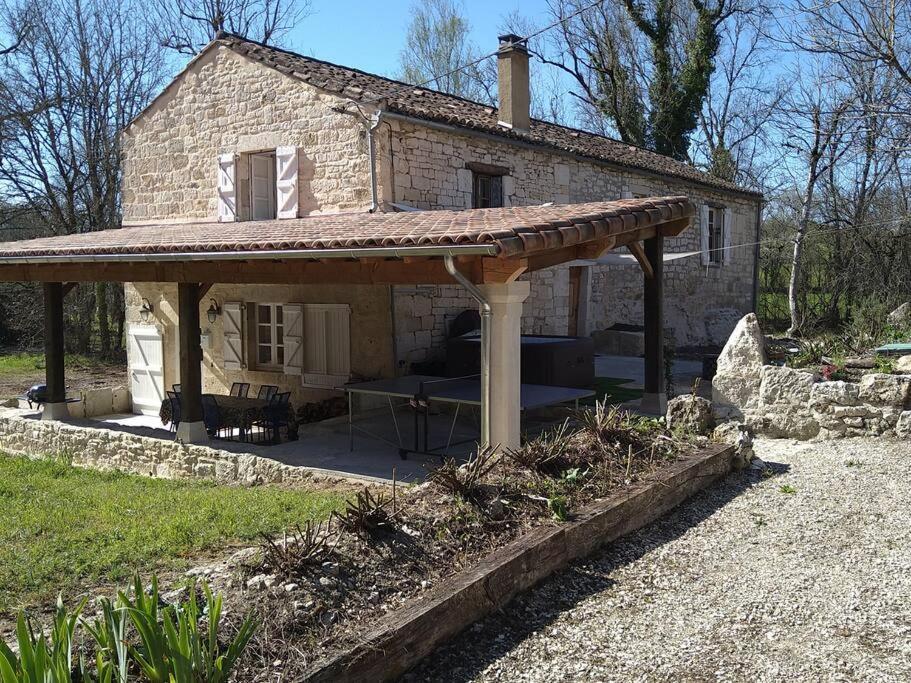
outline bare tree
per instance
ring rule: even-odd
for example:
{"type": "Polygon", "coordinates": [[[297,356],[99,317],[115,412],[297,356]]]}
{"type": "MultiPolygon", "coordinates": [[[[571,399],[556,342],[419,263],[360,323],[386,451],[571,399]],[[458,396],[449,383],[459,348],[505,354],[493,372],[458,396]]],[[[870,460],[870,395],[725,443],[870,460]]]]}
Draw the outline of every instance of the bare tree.
{"type": "MultiPolygon", "coordinates": [[[[148,47],[154,42],[139,6],[114,0],[46,0],[35,5],[34,24],[15,52],[6,57],[0,80],[0,118],[7,122],[0,166],[0,201],[26,215],[36,231],[46,234],[65,234],[120,227],[120,190],[121,168],[119,134],[126,123],[138,114],[160,87],[166,72],[160,53],[148,47]]],[[[110,354],[113,344],[109,323],[113,309],[118,330],[122,327],[123,306],[107,306],[111,296],[120,302],[121,290],[100,285],[91,290],[82,288],[69,298],[69,314],[74,324],[77,349],[87,351],[93,327],[98,330],[101,353],[110,354]]]]}
{"type": "Polygon", "coordinates": [[[160,44],[182,54],[194,55],[222,32],[229,33],[267,44],[277,44],[300,21],[310,14],[311,6],[309,0],[153,0],[153,9],[156,19],[160,44]]]}
{"type": "Polygon", "coordinates": [[[483,54],[468,38],[470,26],[460,6],[452,0],[422,0],[412,7],[412,18],[405,37],[405,45],[400,54],[399,60],[402,80],[415,84],[423,84],[430,88],[480,102],[495,104],[497,98],[495,65],[491,70],[492,59],[484,60],[476,64],[483,54]]]}

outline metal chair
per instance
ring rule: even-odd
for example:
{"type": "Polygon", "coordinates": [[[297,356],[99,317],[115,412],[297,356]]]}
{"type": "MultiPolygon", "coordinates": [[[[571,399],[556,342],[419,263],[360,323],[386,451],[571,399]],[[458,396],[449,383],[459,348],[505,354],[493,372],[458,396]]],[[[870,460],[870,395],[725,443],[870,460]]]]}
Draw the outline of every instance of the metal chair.
{"type": "Polygon", "coordinates": [[[202,395],[203,419],[207,433],[212,437],[217,438],[220,432],[223,428],[220,409],[214,396],[210,395],[202,395]]]}
{"type": "Polygon", "coordinates": [[[249,383],[234,382],[231,387],[230,396],[235,397],[247,398],[251,384],[249,383]]]}
{"type": "Polygon", "coordinates": [[[290,396],[290,392],[275,394],[270,400],[269,404],[263,411],[265,418],[254,423],[263,430],[263,434],[274,444],[280,442],[280,429],[283,427],[287,428],[289,424],[290,396]]]}
{"type": "Polygon", "coordinates": [[[166,394],[170,404],[171,418],[169,425],[169,431],[176,432],[178,426],[181,420],[181,405],[179,393],[172,391],[167,391],[166,394]]]}
{"type": "Polygon", "coordinates": [[[278,393],[278,387],[274,385],[261,385],[258,391],[257,398],[258,399],[271,401],[274,396],[278,393]]]}

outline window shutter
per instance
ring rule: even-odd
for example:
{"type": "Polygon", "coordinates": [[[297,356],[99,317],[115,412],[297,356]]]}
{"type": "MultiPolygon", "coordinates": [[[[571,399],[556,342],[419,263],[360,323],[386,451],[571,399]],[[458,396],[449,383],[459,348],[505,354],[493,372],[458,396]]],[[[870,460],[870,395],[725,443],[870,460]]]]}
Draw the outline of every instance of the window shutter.
{"type": "Polygon", "coordinates": [[[239,302],[226,302],[223,306],[223,333],[224,337],[223,352],[223,365],[225,370],[238,370],[244,368],[243,357],[243,339],[242,335],[243,325],[243,305],[239,302]]]}
{"type": "Polygon", "coordinates": [[[304,384],[333,387],[343,385],[350,377],[350,308],[346,305],[315,304],[304,306],[305,354],[304,384]]]}
{"type": "Polygon", "coordinates": [[[302,304],[283,304],[283,315],[284,373],[288,375],[301,375],[303,370],[303,345],[304,313],[302,304]]]}
{"type": "Polygon", "coordinates": [[[726,208],[723,213],[724,217],[723,230],[723,244],[724,248],[723,257],[723,264],[730,264],[733,255],[733,251],[731,248],[732,243],[733,221],[733,213],[730,208],[726,208]]]}
{"type": "Polygon", "coordinates": [[[298,152],[297,147],[283,146],[276,148],[276,183],[277,209],[277,219],[298,218],[298,152]]]}
{"type": "Polygon", "coordinates": [[[709,265],[711,262],[711,256],[709,252],[709,246],[710,242],[709,235],[709,209],[708,205],[702,205],[701,209],[700,218],[701,255],[702,261],[702,265],[709,265]]]}
{"type": "Polygon", "coordinates": [[[621,193],[621,199],[633,199],[634,197],[633,193],[631,191],[627,190],[623,190],[621,193]]]}
{"type": "Polygon", "coordinates": [[[219,155],[218,163],[218,221],[223,222],[233,222],[237,220],[236,164],[236,159],[233,153],[219,155]]]}

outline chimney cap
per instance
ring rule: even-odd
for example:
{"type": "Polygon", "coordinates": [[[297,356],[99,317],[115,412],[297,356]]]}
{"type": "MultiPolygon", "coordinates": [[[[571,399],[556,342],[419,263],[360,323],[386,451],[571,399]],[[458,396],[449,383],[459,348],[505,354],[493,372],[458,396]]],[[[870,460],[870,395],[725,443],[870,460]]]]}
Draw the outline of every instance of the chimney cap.
{"type": "Polygon", "coordinates": [[[527,50],[525,43],[526,39],[513,33],[509,33],[498,36],[498,38],[500,45],[500,50],[503,50],[513,48],[527,50]]]}

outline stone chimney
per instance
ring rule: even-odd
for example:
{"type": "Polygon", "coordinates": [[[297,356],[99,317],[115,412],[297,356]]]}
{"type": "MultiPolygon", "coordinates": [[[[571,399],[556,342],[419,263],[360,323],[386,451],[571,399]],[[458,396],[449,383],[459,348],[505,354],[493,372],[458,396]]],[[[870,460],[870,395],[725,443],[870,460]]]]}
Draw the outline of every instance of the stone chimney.
{"type": "Polygon", "coordinates": [[[498,123],[502,126],[522,131],[528,131],[530,119],[529,53],[521,38],[513,34],[499,35],[499,47],[497,55],[498,65],[498,123]]]}

